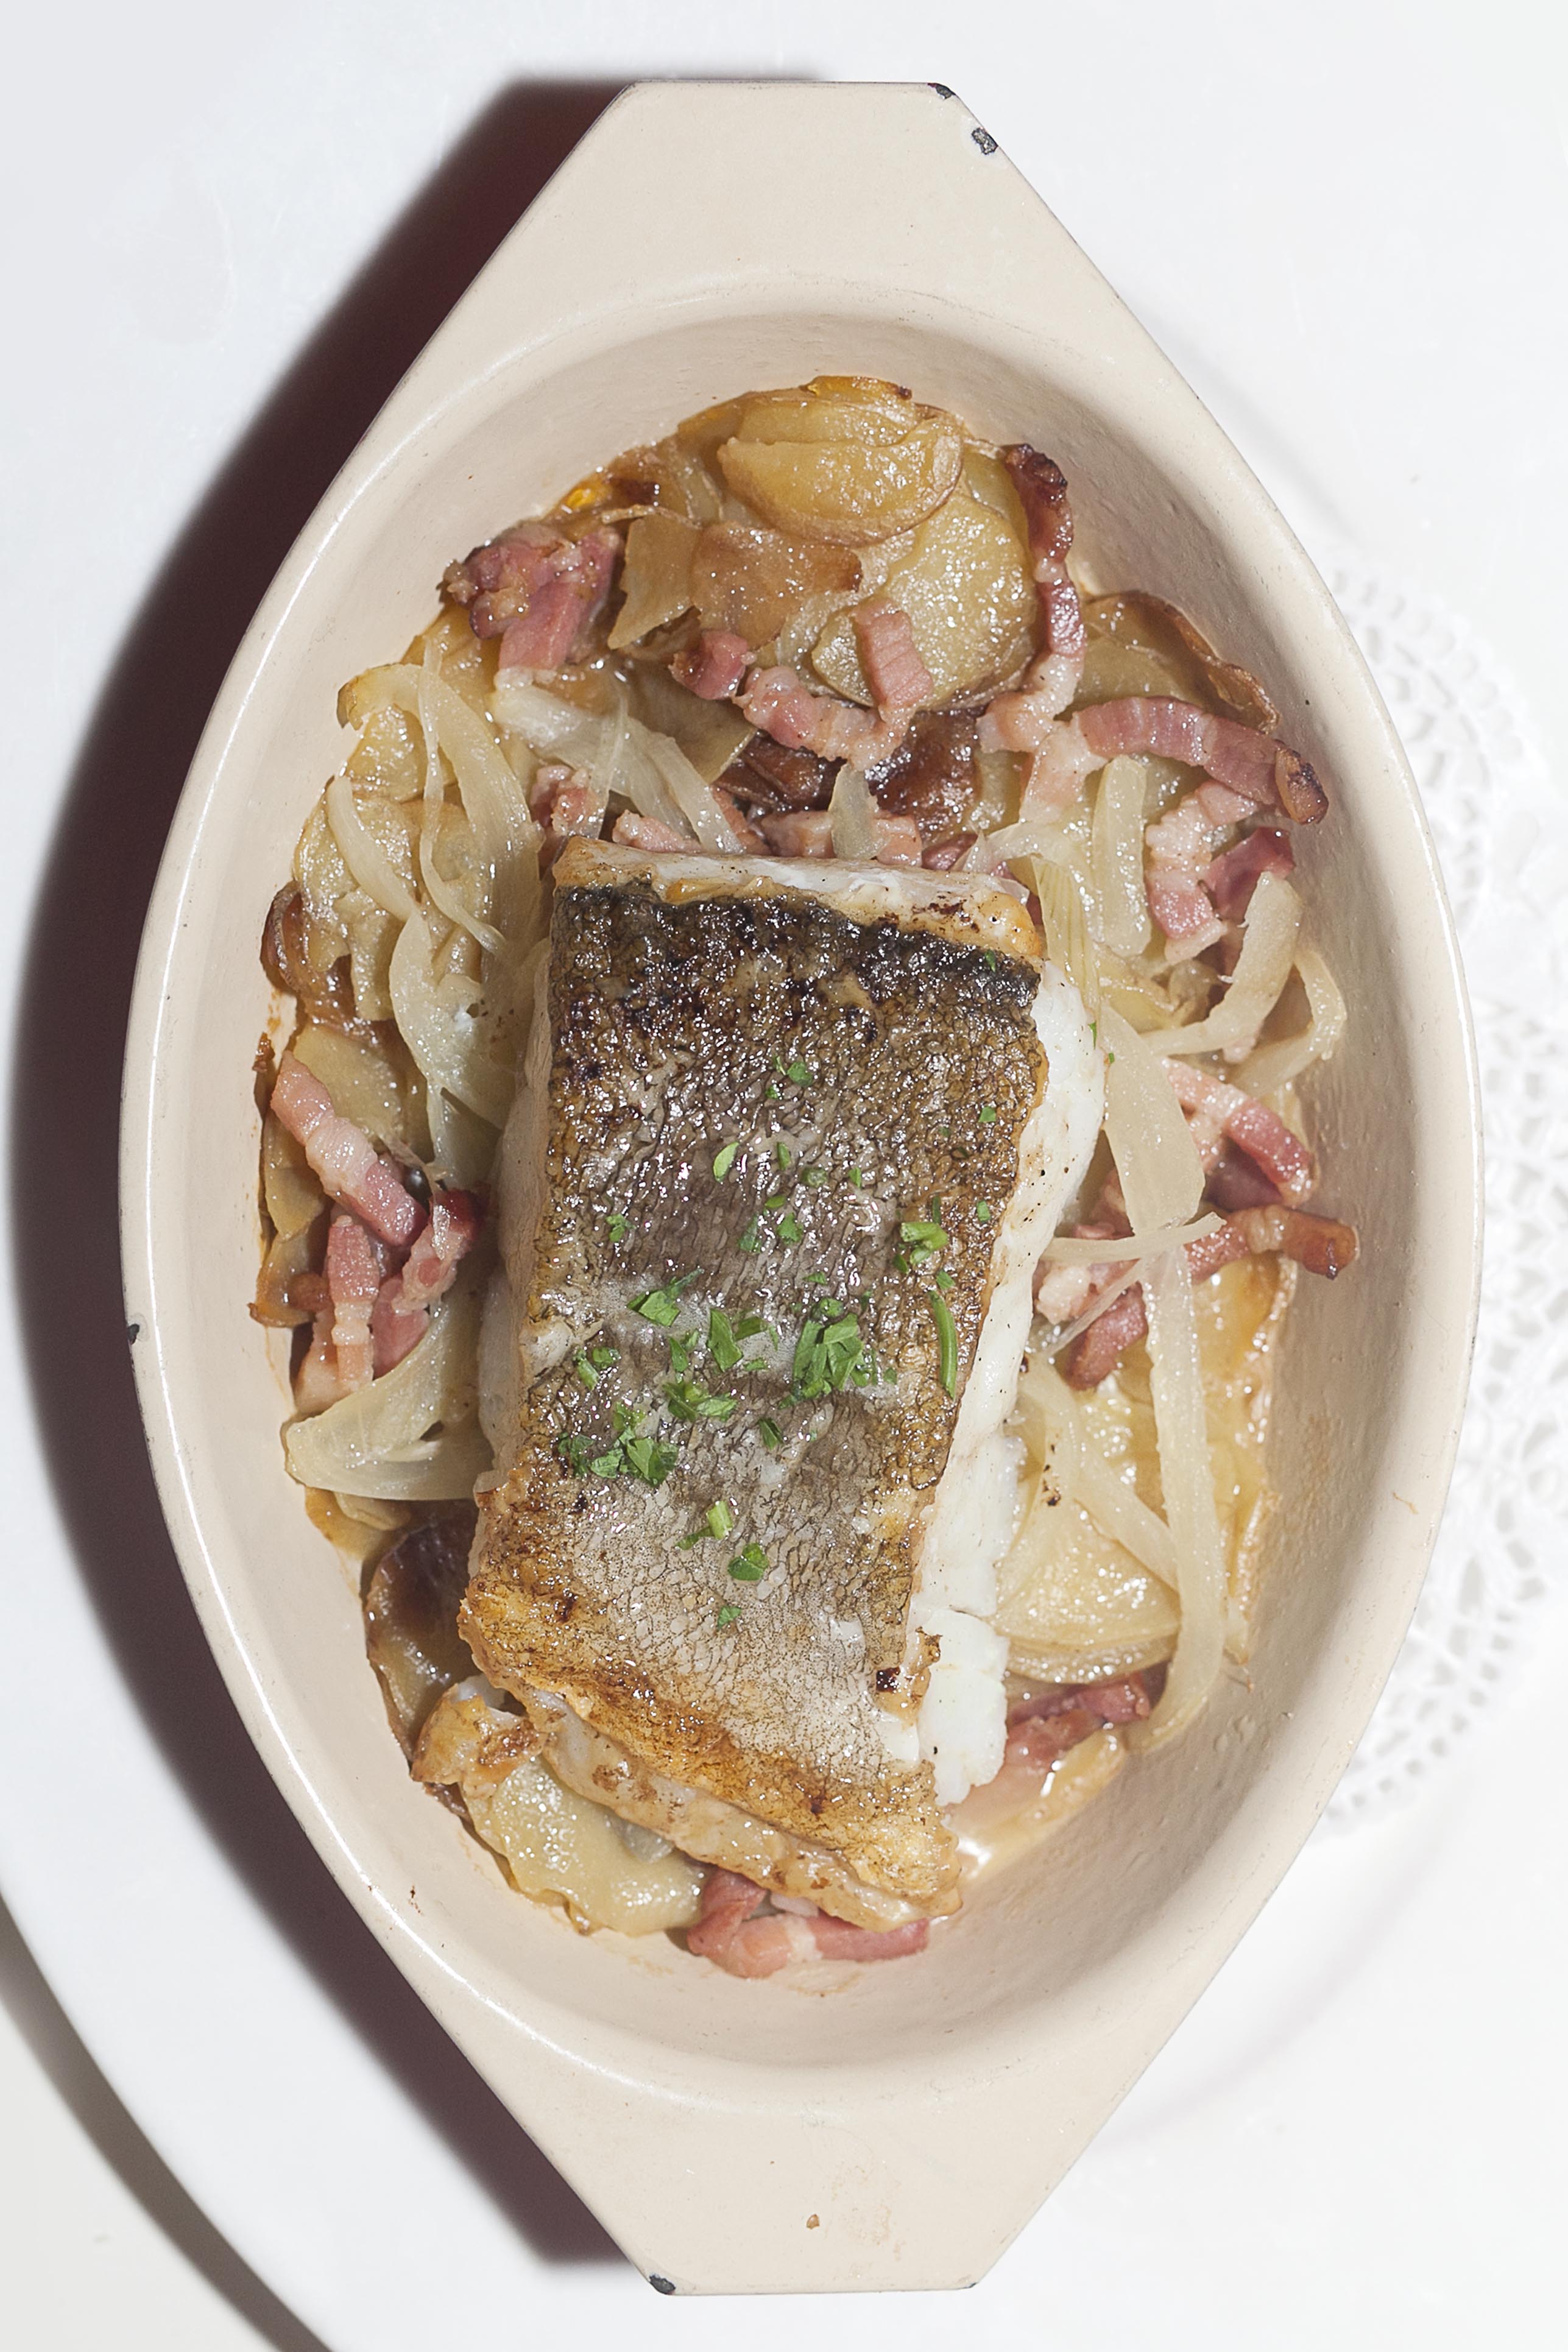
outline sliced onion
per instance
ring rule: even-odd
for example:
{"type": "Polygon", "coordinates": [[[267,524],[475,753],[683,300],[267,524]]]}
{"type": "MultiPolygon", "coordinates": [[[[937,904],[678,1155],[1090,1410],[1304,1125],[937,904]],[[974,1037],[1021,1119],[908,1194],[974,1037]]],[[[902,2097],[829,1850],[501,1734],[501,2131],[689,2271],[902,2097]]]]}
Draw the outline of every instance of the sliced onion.
{"type": "MultiPolygon", "coordinates": [[[[1142,1235],[1186,1223],[1195,1213],[1204,1190],[1204,1169],[1191,1131],[1151,1040],[1139,1035],[1120,1013],[1106,1006],[1100,1015],[1100,1038],[1107,1052],[1105,1129],[1134,1234],[1142,1235]]],[[[1176,1032],[1158,1032],[1161,1053],[1168,1053],[1176,1032]]]]}
{"type": "Polygon", "coordinates": [[[1091,1020],[1100,1013],[1099,976],[1081,893],[1074,874],[1066,866],[1036,857],[1033,871],[1048,960],[1058,967],[1075,986],[1091,1020]]]}
{"type": "Polygon", "coordinates": [[[1019,1383],[1018,1404],[1030,1453],[1044,1465],[1066,1498],[1081,1506],[1106,1534],[1173,1591],[1177,1583],[1174,1545],[1169,1528],[1107,1461],[1086,1429],[1075,1395],[1049,1361],[1037,1351],[1030,1359],[1019,1383]]]}
{"type": "Polygon", "coordinates": [[[432,1133],[436,1125],[436,1097],[444,1091],[498,1129],[504,1123],[512,1090],[510,1078],[491,1057],[481,1024],[466,1012],[447,1007],[438,997],[433,965],[433,943],[425,916],[416,909],[405,923],[391,958],[390,986],[396,1023],[430,1092],[432,1133]]]}
{"type": "Polygon", "coordinates": [[[285,1454],[290,1474],[305,1486],[390,1501],[466,1500],[491,1458],[477,1421],[475,1374],[479,1316],[477,1286],[469,1279],[434,1308],[429,1330],[399,1366],[313,1417],[294,1422],[285,1432],[285,1454]]]}
{"type": "Polygon", "coordinates": [[[828,806],[833,852],[836,858],[867,862],[876,860],[877,847],[875,803],[863,774],[847,762],[839,770],[828,806]]]}
{"type": "Polygon", "coordinates": [[[1283,876],[1265,873],[1257,882],[1244,928],[1241,951],[1226,993],[1215,1009],[1197,1023],[1174,1029],[1161,1040],[1165,1054],[1184,1055],[1222,1051],[1233,1062],[1252,1052],[1261,1026],[1284,989],[1295,959],[1301,910],[1299,896],[1283,876]]]}
{"type": "Polygon", "coordinates": [[[1099,895],[1100,937],[1115,954],[1127,958],[1140,953],[1149,942],[1151,929],[1144,871],[1144,819],[1148,767],[1142,760],[1123,756],[1110,760],[1102,770],[1094,804],[1091,838],[1094,877],[1099,895]]]}
{"type": "Polygon", "coordinates": [[[1211,1211],[1187,1223],[1129,1236],[1103,1239],[1059,1236],[1053,1239],[1046,1254],[1047,1261],[1071,1265],[1081,1265],[1142,1259],[1168,1250],[1179,1248],[1218,1229],[1221,1219],[1211,1211]]]}
{"type": "Polygon", "coordinates": [[[1237,1074],[1238,1083],[1253,1096],[1268,1096],[1300,1075],[1310,1064],[1330,1057],[1343,1034],[1347,1016],[1344,1000],[1326,961],[1315,950],[1299,945],[1294,964],[1307,995],[1310,1016],[1308,1027],[1295,1037],[1281,1039],[1256,1050],[1246,1059],[1237,1074]]]}
{"type": "Polygon", "coordinates": [[[355,882],[365,894],[387,913],[405,920],[416,911],[416,899],[386,853],[363,823],[357,811],[353,787],[346,774],[340,772],[328,785],[325,796],[326,811],[332,836],[355,882]]]}
{"type": "Polygon", "coordinates": [[[1132,1733],[1139,1745],[1156,1744],[1183,1728],[1201,1710],[1221,1671],[1226,1630],[1227,1588],[1225,1554],[1214,1492],[1195,1310],[1188,1268],[1181,1253],[1169,1253],[1155,1260],[1144,1276],[1152,1389],[1166,1523],[1173,1541],[1181,1624],[1164,1689],[1151,1717],[1132,1733]]]}
{"type": "Polygon", "coordinates": [[[739,854],[742,842],[712,792],[672,738],[638,727],[641,747],[667,787],[689,829],[705,850],[721,854],[739,854]]]}
{"type": "Polygon", "coordinates": [[[435,688],[439,682],[437,667],[439,654],[433,640],[426,640],[426,659],[420,673],[418,717],[425,754],[425,772],[418,852],[419,876],[424,893],[448,920],[460,926],[493,954],[504,947],[501,936],[486,919],[493,893],[494,871],[489,860],[480,857],[480,867],[488,880],[483,910],[475,914],[440,871],[436,854],[446,802],[446,786],[439,741],[435,688]]]}
{"type": "Polygon", "coordinates": [[[1058,866],[1072,866],[1079,845],[1059,824],[1025,820],[981,835],[964,860],[965,870],[989,873],[998,866],[1028,858],[1040,859],[1058,866]]]}

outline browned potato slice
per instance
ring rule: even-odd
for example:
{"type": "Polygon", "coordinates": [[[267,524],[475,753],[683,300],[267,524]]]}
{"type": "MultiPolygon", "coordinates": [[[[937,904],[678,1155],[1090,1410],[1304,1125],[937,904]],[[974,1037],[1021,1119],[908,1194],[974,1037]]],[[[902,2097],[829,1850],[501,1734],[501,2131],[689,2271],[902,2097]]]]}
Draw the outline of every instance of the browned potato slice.
{"type": "Polygon", "coordinates": [[[768,522],[787,534],[853,546],[875,543],[918,525],[950,496],[959,475],[963,446],[955,432],[924,424],[886,446],[845,440],[756,442],[736,438],[724,443],[718,451],[719,465],[731,489],[768,522]]]}
{"type": "Polygon", "coordinates": [[[325,1206],[321,1187],[306,1161],[303,1149],[269,1110],[264,1118],[262,1139],[262,1185],[266,1210],[279,1238],[287,1240],[305,1231],[325,1206]]]}
{"type": "Polygon", "coordinates": [[[1185,698],[1183,678],[1162,656],[1149,648],[1108,638],[1090,638],[1087,650],[1083,674],[1074,708],[1139,696],[1185,698]]]}
{"type": "Polygon", "coordinates": [[[775,531],[736,523],[718,523],[701,532],[691,566],[692,595],[705,627],[736,632],[753,647],[773,641],[791,614],[807,599],[826,593],[853,592],[859,585],[861,566],[847,549],[793,541],[775,531]]]}
{"type": "MultiPolygon", "coordinates": [[[[1037,598],[1023,548],[1003,516],[960,489],[919,530],[909,559],[890,568],[879,592],[908,612],[921,655],[931,675],[935,703],[1010,675],[1031,656],[1037,617],[1037,598]]],[[[812,650],[813,667],[829,688],[863,704],[869,697],[858,656],[852,620],[845,614],[833,619],[812,650]]]]}
{"type": "Polygon", "coordinates": [[[693,602],[691,569],[699,535],[696,525],[672,514],[655,512],[633,520],[627,530],[621,581],[625,599],[608,639],[610,648],[619,650],[683,614],[693,602]]]}
{"type": "Polygon", "coordinates": [[[367,1654],[381,1684],[389,1715],[405,1749],[411,1752],[425,1719],[444,1690],[473,1672],[471,1656],[457,1631],[457,1613],[466,1588],[474,1516],[471,1509],[458,1509],[416,1525],[382,1556],[363,1596],[367,1654]]]}
{"type": "MultiPolygon", "coordinates": [[[[1265,732],[1278,724],[1278,713],[1260,684],[1241,667],[1222,661],[1186,615],[1163,599],[1137,591],[1094,598],[1084,611],[1090,633],[1090,661],[1097,675],[1147,675],[1171,683],[1122,686],[1114,692],[1173,694],[1265,732]],[[1134,658],[1118,666],[1110,648],[1115,648],[1134,658]],[[1145,666],[1141,672],[1135,665],[1140,657],[1145,666]]],[[[1086,701],[1113,698],[1112,694],[1085,693],[1079,698],[1086,701]]]]}

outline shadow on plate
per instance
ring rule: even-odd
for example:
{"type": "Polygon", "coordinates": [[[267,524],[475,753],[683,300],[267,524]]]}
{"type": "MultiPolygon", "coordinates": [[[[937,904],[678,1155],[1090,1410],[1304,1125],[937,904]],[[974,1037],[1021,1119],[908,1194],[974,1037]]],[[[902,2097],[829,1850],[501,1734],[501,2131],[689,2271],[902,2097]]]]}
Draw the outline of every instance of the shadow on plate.
{"type": "MultiPolygon", "coordinates": [[[[565,155],[617,93],[616,85],[519,84],[498,95],[411,204],[291,366],[196,507],[134,619],[90,720],[64,807],[30,940],[21,1015],[14,1183],[15,1249],[32,1381],[58,1501],[84,1577],[121,1670],[167,1760],[236,1866],[335,2003],[542,2258],[564,2263],[619,2260],[611,2240],[471,2070],[338,1892],[255,1754],[209,1654],[168,1542],[144,1447],[124,1332],[116,1234],[119,1096],[127,1012],[142,926],[168,824],[206,715],[256,605],[332,477],[454,302],[565,155]]],[[[148,2206],[214,2284],[240,2302],[226,2248],[172,2185],[148,2206]]],[[[93,2130],[100,2149],[121,2170],[124,2125],[93,2130]]],[[[279,2352],[302,2341],[271,2327],[279,2352]]]]}

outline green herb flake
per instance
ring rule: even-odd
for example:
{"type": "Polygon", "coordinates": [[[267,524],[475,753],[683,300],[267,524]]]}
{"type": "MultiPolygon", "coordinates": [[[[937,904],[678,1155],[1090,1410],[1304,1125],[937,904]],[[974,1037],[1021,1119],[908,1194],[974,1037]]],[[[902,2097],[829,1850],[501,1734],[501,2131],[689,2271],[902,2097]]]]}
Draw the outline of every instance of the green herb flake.
{"type": "Polygon", "coordinates": [[[591,1390],[596,1386],[600,1378],[600,1370],[592,1362],[586,1353],[581,1352],[576,1356],[574,1368],[579,1381],[584,1388],[591,1390]]]}
{"type": "Polygon", "coordinates": [[[793,1214],[785,1214],[780,1221],[778,1230],[781,1240],[790,1244],[798,1244],[803,1238],[802,1229],[793,1214]]]}
{"type": "Polygon", "coordinates": [[[931,1276],[936,1287],[945,1293],[954,1287],[954,1277],[949,1273],[940,1269],[931,1276]]]}
{"type": "Polygon", "coordinates": [[[780,1091],[775,1082],[769,1082],[766,1090],[766,1100],[776,1102],[781,1099],[780,1091]]]}
{"type": "Polygon", "coordinates": [[[862,1172],[858,1168],[853,1167],[848,1171],[849,1180],[852,1185],[858,1189],[863,1187],[864,1180],[862,1172]]]}
{"type": "Polygon", "coordinates": [[[623,1213],[612,1213],[607,1219],[608,1234],[612,1244],[617,1245],[626,1239],[629,1227],[629,1221],[623,1213]]]}
{"type": "Polygon", "coordinates": [[[701,1383],[687,1376],[666,1382],[663,1394],[678,1419],[689,1422],[727,1420],[734,1412],[736,1401],[732,1395],[710,1393],[701,1383]]]}
{"type": "Polygon", "coordinates": [[[772,1417],[765,1416],[757,1423],[757,1433],[765,1446],[775,1451],[783,1443],[783,1433],[777,1423],[772,1417]]]}
{"type": "Polygon", "coordinates": [[[808,1166],[803,1171],[802,1180],[805,1186],[815,1189],[828,1181],[828,1172],[826,1169],[816,1166],[808,1166]]]}
{"type": "Polygon", "coordinates": [[[950,1397],[956,1396],[957,1376],[957,1335],[950,1307],[939,1292],[928,1293],[928,1303],[936,1328],[939,1346],[939,1372],[942,1386],[950,1397]]]}
{"type": "Polygon", "coordinates": [[[714,1308],[710,1311],[707,1339],[708,1350],[720,1372],[728,1372],[740,1361],[742,1350],[729,1318],[721,1309],[714,1308]]]}
{"type": "Polygon", "coordinates": [[[673,1325],[679,1314],[681,1290],[696,1278],[693,1273],[671,1280],[632,1301],[633,1311],[650,1322],[664,1328],[673,1325]]]}
{"type": "Polygon", "coordinates": [[[949,1236],[939,1221],[940,1202],[932,1202],[932,1218],[926,1220],[905,1220],[900,1223],[900,1237],[908,1245],[907,1252],[900,1254],[900,1271],[924,1267],[949,1244],[949,1236]]]}
{"type": "Polygon", "coordinates": [[[791,1062],[785,1074],[792,1084],[800,1087],[815,1084],[815,1075],[804,1062],[797,1059],[791,1062]]]}
{"type": "Polygon", "coordinates": [[[712,1174],[716,1181],[724,1181],[733,1165],[740,1150],[740,1143],[733,1140],[723,1145],[715,1156],[712,1162],[712,1174]]]}
{"type": "Polygon", "coordinates": [[[735,1580],[747,1583],[757,1583],[766,1575],[769,1563],[760,1546],[753,1542],[746,1546],[729,1564],[728,1573],[735,1580]]]}
{"type": "Polygon", "coordinates": [[[724,1629],[735,1622],[741,1615],[740,1608],[733,1604],[726,1603],[720,1607],[717,1615],[717,1624],[720,1629],[724,1629]]]}
{"type": "Polygon", "coordinates": [[[647,1437],[628,1437],[623,1441],[620,1450],[625,1457],[626,1467],[651,1487],[658,1487],[675,1466],[679,1457],[674,1448],[659,1444],[647,1437]]]}
{"type": "Polygon", "coordinates": [[[790,1195],[783,1192],[775,1192],[766,1197],[763,1203],[764,1212],[775,1212],[786,1206],[790,1195]]]}
{"type": "Polygon", "coordinates": [[[979,1117],[981,1123],[987,1125],[994,1125],[997,1118],[997,1110],[994,1105],[984,1105],[980,1108],[979,1117]]]}
{"type": "Polygon", "coordinates": [[[620,1351],[616,1347],[606,1344],[591,1349],[587,1351],[589,1362],[597,1370],[603,1371],[618,1360],[620,1351]]]}
{"type": "Polygon", "coordinates": [[[775,1158],[781,1172],[787,1171],[792,1162],[793,1154],[791,1146],[787,1138],[780,1137],[775,1144],[775,1158]]]}
{"type": "Polygon", "coordinates": [[[593,1458],[589,1465],[595,1475],[610,1480],[618,1475],[623,1465],[623,1450],[618,1446],[606,1453],[593,1458]]]}
{"type": "Polygon", "coordinates": [[[975,1203],[973,1213],[977,1222],[983,1224],[990,1222],[993,1215],[993,1211],[989,1203],[983,1202],[975,1203]]]}
{"type": "Polygon", "coordinates": [[[984,961],[987,969],[994,971],[997,969],[997,958],[994,951],[985,950],[984,954],[984,961]]]}
{"type": "Polygon", "coordinates": [[[755,1255],[761,1246],[761,1234],[757,1220],[753,1218],[739,1240],[738,1247],[743,1254],[755,1255]]]}
{"type": "Polygon", "coordinates": [[[689,1549],[704,1541],[721,1539],[732,1532],[734,1524],[732,1513],[727,1502],[721,1500],[709,1507],[704,1515],[703,1523],[681,1540],[679,1549],[689,1549]]]}

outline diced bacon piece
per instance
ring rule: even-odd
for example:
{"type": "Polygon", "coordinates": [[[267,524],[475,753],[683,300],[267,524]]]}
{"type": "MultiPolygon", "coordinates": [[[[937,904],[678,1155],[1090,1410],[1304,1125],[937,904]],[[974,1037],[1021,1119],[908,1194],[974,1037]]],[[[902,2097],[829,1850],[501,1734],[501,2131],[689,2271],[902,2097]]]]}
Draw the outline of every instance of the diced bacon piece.
{"type": "Polygon", "coordinates": [[[332,1342],[333,1312],[330,1303],[316,1313],[310,1342],[294,1377],[294,1399],[297,1412],[310,1417],[327,1409],[347,1392],[339,1374],[332,1342]]]}
{"type": "Polygon", "coordinates": [[[449,566],[441,584],[446,599],[467,608],[473,633],[482,638],[500,635],[524,608],[531,593],[556,572],[565,543],[559,533],[539,521],[521,524],[474,550],[460,562],[449,566]]]}
{"type": "Polygon", "coordinates": [[[1257,730],[1169,697],[1132,697],[1089,707],[1078,715],[1086,743],[1104,761],[1121,754],[1164,756],[1204,770],[1211,777],[1258,808],[1278,805],[1296,823],[1316,823],[1326,814],[1328,801],[1310,765],[1299,754],[1257,730]]]}
{"type": "Polygon", "coordinates": [[[1145,828],[1145,886],[1151,917],[1166,938],[1168,961],[1187,960],[1221,939],[1225,930],[1200,877],[1210,861],[1214,830],[1194,791],[1145,828]]]}
{"type": "Polygon", "coordinates": [[[935,844],[924,851],[923,865],[930,870],[949,871],[959,866],[977,841],[977,834],[967,831],[935,844]]]}
{"type": "Polygon", "coordinates": [[[1097,1387],[1112,1370],[1128,1347],[1146,1335],[1147,1321],[1141,1285],[1134,1284],[1118,1297],[1078,1336],[1062,1360],[1063,1378],[1076,1390],[1097,1387]]]}
{"type": "Polygon", "coordinates": [[[1086,646],[1086,631],[1078,593],[1067,572],[1065,560],[1073,541],[1073,524],[1065,476],[1056,463],[1026,444],[1005,448],[1002,458],[1024,510],[1030,557],[1040,604],[1043,654],[1076,661],[1080,672],[1086,646]]]}
{"type": "Polygon", "coordinates": [[[560,762],[546,762],[536,769],[530,793],[530,809],[542,828],[559,841],[573,836],[596,836],[603,822],[607,795],[586,771],[560,762]]]}
{"type": "Polygon", "coordinates": [[[714,1868],[703,1886],[700,1921],[687,1932],[688,1948],[734,1976],[752,1979],[771,1975],[792,1961],[826,1958],[868,1962],[911,1955],[925,1949],[931,1923],[922,1917],[887,1930],[868,1929],[816,1911],[811,1905],[782,1897],[778,1910],[767,1911],[765,1892],[734,1873],[714,1868]]]}
{"type": "Polygon", "coordinates": [[[876,860],[882,863],[919,866],[923,864],[923,850],[918,824],[911,816],[878,817],[873,820],[876,860]]]}
{"type": "Polygon", "coordinates": [[[1278,1205],[1243,1210],[1229,1220],[1229,1228],[1241,1235],[1248,1251],[1258,1254],[1275,1252],[1301,1265],[1305,1270],[1331,1280],[1355,1260],[1360,1246],[1355,1229],[1342,1223],[1308,1212],[1278,1205]]]}
{"type": "Polygon", "coordinates": [[[410,1243],[421,1221],[421,1210],[390,1163],[382,1158],[363,1130],[338,1115],[328,1089],[289,1051],[282,1055],[269,1108],[303,1149],[308,1161],[330,1197],[359,1216],[382,1239],[403,1246],[410,1243]]]}
{"type": "Polygon", "coordinates": [[[1216,1208],[1226,1213],[1276,1204],[1279,1199],[1278,1188],[1248,1157],[1229,1142],[1221,1140],[1211,1163],[1205,1169],[1205,1193],[1216,1208]]]}
{"type": "Polygon", "coordinates": [[[659,821],[629,810],[617,816],[612,831],[612,839],[618,843],[653,852],[683,852],[697,854],[700,846],[692,837],[679,834],[659,821]]]}
{"type": "Polygon", "coordinates": [[[1215,858],[1205,870],[1205,884],[1218,915],[1229,923],[1240,920],[1247,912],[1258,882],[1264,874],[1285,876],[1294,871],[1294,850],[1287,834],[1279,828],[1259,827],[1243,837],[1215,858]]]}
{"type": "Polygon", "coordinates": [[[1142,1673],[1103,1683],[1063,1687],[1030,1696],[1016,1703],[1008,1712],[1009,1728],[1035,1720],[1048,1720],[1064,1715],[1087,1714],[1099,1724],[1113,1726],[1147,1718],[1153,1704],[1142,1673]]]}
{"type": "Polygon", "coordinates": [[[923,1918],[913,1919],[891,1929],[879,1930],[865,1927],[822,1912],[808,1923],[820,1957],[867,1963],[918,1954],[927,1948],[930,1936],[930,1920],[923,1918]]]}
{"type": "Polygon", "coordinates": [[[543,582],[529,599],[525,611],[508,626],[501,640],[499,665],[500,670],[530,669],[554,670],[565,663],[577,635],[584,604],[574,582],[569,577],[557,575],[543,582]]]}
{"type": "Polygon", "coordinates": [[[691,651],[677,656],[670,665],[674,676],[687,688],[702,698],[715,701],[728,699],[739,690],[751,660],[751,650],[744,638],[731,631],[702,631],[691,651]]]}
{"type": "Polygon", "coordinates": [[[325,1272],[332,1307],[331,1344],[340,1383],[345,1392],[367,1386],[375,1374],[371,1318],[385,1276],[384,1250],[355,1216],[341,1211],[331,1219],[325,1255],[325,1272]]]}
{"type": "Polygon", "coordinates": [[[833,853],[831,822],[826,811],[801,811],[761,817],[757,827],[772,850],[782,856],[830,858],[833,853]]]}
{"type": "Polygon", "coordinates": [[[1197,801],[1209,823],[1218,829],[1237,824],[1254,813],[1254,803],[1226,786],[1209,779],[1196,788],[1197,801]]]}
{"type": "Polygon", "coordinates": [[[1233,1086],[1173,1056],[1165,1061],[1166,1075],[1184,1109],[1195,1118],[1201,1156],[1213,1159],[1213,1150],[1205,1155],[1203,1128],[1216,1139],[1221,1134],[1237,1146],[1265,1172],[1287,1204],[1300,1207],[1310,1195],[1316,1177],[1311,1153],[1279,1115],[1233,1086]]]}
{"type": "Polygon", "coordinates": [[[429,1218],[416,1238],[401,1276],[405,1304],[428,1307],[447,1292],[455,1279],[458,1265],[478,1240],[484,1215],[475,1196],[465,1191],[437,1189],[433,1192],[429,1218]]]}
{"type": "Polygon", "coordinates": [[[934,695],[934,684],[917,646],[909,614],[887,598],[874,597],[858,605],[852,616],[863,670],[875,704],[879,712],[911,711],[934,695]]]}
{"type": "Polygon", "coordinates": [[[378,1379],[403,1361],[427,1332],[429,1322],[427,1307],[408,1305],[404,1298],[400,1276],[393,1276],[384,1282],[374,1302],[370,1326],[374,1376],[378,1379]]]}

